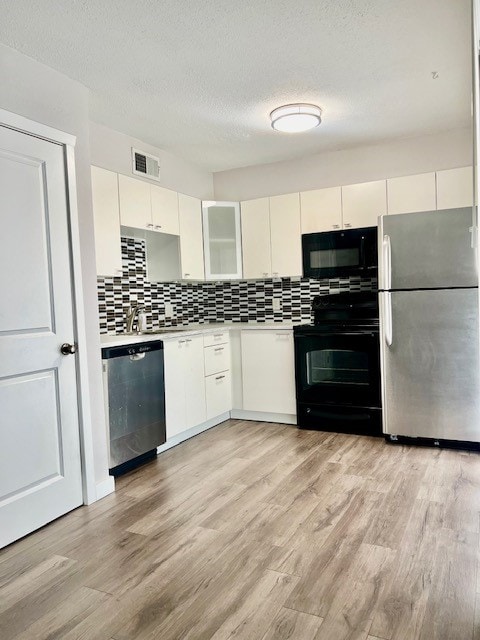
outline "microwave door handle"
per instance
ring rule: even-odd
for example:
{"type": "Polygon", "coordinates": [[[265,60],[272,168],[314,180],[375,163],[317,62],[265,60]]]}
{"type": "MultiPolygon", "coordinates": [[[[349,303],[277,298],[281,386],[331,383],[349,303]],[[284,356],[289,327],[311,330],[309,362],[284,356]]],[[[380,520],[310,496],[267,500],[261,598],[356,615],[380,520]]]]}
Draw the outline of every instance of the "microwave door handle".
{"type": "Polygon", "coordinates": [[[361,236],[360,247],[360,264],[362,269],[365,270],[367,269],[366,259],[365,250],[365,236],[363,235],[361,236]]]}

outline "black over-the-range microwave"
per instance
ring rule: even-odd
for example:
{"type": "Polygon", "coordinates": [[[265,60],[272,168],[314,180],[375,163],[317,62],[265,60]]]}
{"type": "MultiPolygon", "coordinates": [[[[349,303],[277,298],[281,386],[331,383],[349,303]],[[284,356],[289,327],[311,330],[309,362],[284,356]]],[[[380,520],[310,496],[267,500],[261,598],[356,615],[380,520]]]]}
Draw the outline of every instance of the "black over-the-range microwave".
{"type": "Polygon", "coordinates": [[[365,228],[306,234],[302,235],[303,269],[303,277],[316,278],[329,278],[355,276],[372,277],[377,276],[378,266],[377,243],[377,227],[367,227],[365,228]]]}

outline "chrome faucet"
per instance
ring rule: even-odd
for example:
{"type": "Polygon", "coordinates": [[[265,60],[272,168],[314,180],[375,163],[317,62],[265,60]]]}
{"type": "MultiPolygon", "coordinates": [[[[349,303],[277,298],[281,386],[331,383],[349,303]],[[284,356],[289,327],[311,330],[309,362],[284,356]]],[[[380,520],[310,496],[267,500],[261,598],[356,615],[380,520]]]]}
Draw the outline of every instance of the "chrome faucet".
{"type": "Polygon", "coordinates": [[[137,319],[137,327],[136,331],[138,334],[138,314],[145,309],[143,306],[136,304],[132,304],[129,308],[126,317],[126,333],[131,334],[129,333],[134,333],[133,328],[134,324],[137,319]]]}

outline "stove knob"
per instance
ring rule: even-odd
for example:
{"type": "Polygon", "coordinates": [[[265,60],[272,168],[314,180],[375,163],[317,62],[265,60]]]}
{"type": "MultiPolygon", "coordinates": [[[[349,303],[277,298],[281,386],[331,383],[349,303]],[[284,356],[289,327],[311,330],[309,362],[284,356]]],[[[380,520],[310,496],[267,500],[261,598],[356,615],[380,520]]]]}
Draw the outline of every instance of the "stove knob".
{"type": "Polygon", "coordinates": [[[306,413],[311,413],[311,409],[310,408],[306,408],[306,413]]]}

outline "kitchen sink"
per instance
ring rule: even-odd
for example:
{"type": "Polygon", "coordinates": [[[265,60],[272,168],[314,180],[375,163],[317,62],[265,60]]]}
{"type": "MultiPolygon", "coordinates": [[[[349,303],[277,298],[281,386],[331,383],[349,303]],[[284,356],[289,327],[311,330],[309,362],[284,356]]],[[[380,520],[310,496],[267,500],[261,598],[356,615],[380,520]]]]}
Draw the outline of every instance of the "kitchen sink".
{"type": "Polygon", "coordinates": [[[162,327],[164,328],[160,328],[154,329],[141,331],[140,334],[141,335],[156,334],[169,333],[186,331],[189,329],[186,327],[162,327]]]}
{"type": "Polygon", "coordinates": [[[189,329],[186,327],[163,327],[161,328],[153,329],[136,332],[135,331],[129,332],[124,332],[124,335],[136,336],[147,335],[160,334],[186,331],[189,329]]]}

